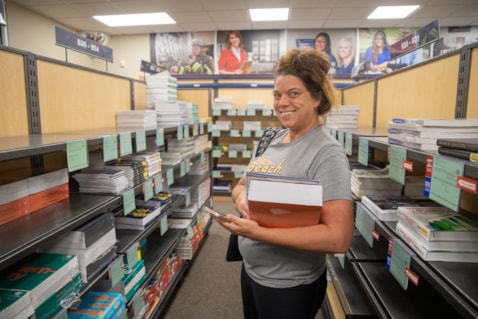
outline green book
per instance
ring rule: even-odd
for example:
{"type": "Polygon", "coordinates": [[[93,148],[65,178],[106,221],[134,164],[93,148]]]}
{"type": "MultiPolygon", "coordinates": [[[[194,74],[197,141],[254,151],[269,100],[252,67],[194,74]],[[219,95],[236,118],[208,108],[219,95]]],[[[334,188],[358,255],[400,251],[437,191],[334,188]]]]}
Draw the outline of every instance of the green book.
{"type": "Polygon", "coordinates": [[[77,274],[79,274],[79,265],[77,256],[73,255],[42,253],[33,253],[12,266],[6,271],[0,274],[0,288],[7,289],[26,291],[30,293],[31,301],[34,310],[45,301],[51,295],[62,287],[67,280],[71,280],[77,274]]]}
{"type": "Polygon", "coordinates": [[[4,289],[0,289],[0,318],[27,318],[33,315],[33,310],[30,299],[29,293],[25,291],[11,290],[4,289]]]}

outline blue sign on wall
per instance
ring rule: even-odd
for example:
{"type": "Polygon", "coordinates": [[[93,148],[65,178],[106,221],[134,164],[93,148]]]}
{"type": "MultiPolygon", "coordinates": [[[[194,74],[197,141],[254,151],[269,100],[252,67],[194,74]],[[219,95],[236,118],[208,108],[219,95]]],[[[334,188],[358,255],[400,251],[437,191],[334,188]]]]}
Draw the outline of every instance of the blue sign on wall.
{"type": "Polygon", "coordinates": [[[55,26],[55,37],[56,45],[62,46],[77,51],[111,62],[113,62],[113,52],[111,48],[102,45],[94,41],[77,35],[73,33],[55,26]]]}

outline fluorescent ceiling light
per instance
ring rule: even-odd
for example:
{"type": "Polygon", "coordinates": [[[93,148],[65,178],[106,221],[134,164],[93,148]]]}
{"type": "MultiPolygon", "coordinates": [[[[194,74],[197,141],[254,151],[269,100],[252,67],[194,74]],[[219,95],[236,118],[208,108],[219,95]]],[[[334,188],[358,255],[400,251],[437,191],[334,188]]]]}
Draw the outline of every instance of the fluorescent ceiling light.
{"type": "Polygon", "coordinates": [[[174,24],[176,23],[167,13],[163,12],[156,13],[152,13],[130,14],[112,15],[96,16],[92,17],[111,27],[128,26],[154,25],[170,24],[174,24]]]}
{"type": "Polygon", "coordinates": [[[288,20],[289,10],[288,8],[271,8],[267,9],[249,9],[250,16],[252,21],[284,21],[288,20]]]}
{"type": "Polygon", "coordinates": [[[420,7],[419,5],[407,5],[403,6],[378,6],[368,17],[368,19],[398,19],[405,18],[420,7]]]}

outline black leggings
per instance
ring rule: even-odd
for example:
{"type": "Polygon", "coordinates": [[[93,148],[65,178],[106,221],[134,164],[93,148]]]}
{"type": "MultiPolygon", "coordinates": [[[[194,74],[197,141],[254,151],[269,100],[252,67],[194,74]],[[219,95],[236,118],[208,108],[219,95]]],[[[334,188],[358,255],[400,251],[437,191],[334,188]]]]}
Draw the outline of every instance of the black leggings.
{"type": "Polygon", "coordinates": [[[313,283],[290,288],[270,288],[258,284],[248,276],[243,267],[241,274],[241,282],[243,305],[244,319],[314,319],[320,307],[325,296],[327,284],[326,271],[313,283]]]}

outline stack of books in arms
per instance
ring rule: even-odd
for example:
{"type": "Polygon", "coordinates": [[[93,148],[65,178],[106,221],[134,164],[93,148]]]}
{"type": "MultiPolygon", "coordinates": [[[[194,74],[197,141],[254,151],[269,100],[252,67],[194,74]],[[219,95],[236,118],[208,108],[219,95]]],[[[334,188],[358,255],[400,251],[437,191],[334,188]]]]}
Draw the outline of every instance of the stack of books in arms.
{"type": "Polygon", "coordinates": [[[455,138],[445,137],[437,139],[438,151],[441,154],[474,162],[478,162],[478,136],[472,137],[469,135],[465,138],[455,138]]]}
{"type": "Polygon", "coordinates": [[[363,195],[370,194],[378,194],[386,190],[388,194],[400,195],[402,192],[402,185],[399,183],[394,181],[389,178],[389,171],[388,167],[381,169],[353,169],[351,175],[351,184],[352,192],[357,198],[361,198],[363,195]]]}
{"type": "MultiPolygon", "coordinates": [[[[83,286],[79,269],[78,258],[74,255],[52,254],[46,253],[33,253],[10,267],[0,275],[0,289],[25,292],[34,311],[34,318],[41,319],[51,318],[56,314],[62,310],[64,305],[68,303],[75,294],[77,294],[83,286]]],[[[27,300],[21,297],[8,308],[21,310],[28,312],[27,300]]]]}
{"type": "Polygon", "coordinates": [[[397,212],[398,208],[403,206],[406,207],[441,206],[434,201],[427,199],[416,199],[405,195],[387,194],[383,194],[367,194],[362,196],[361,201],[363,205],[381,221],[398,221],[398,216],[397,212]]]}
{"type": "Polygon", "coordinates": [[[463,214],[457,213],[443,206],[437,207],[399,207],[397,213],[399,218],[396,228],[397,234],[423,259],[429,261],[470,262],[474,263],[478,262],[478,220],[472,217],[468,217],[463,214]]]}
{"type": "Polygon", "coordinates": [[[72,176],[79,184],[79,193],[108,194],[119,195],[129,188],[129,182],[123,170],[114,168],[107,166],[107,167],[96,169],[89,168],[77,173],[72,176]]]}
{"type": "Polygon", "coordinates": [[[456,138],[464,138],[469,137],[478,138],[478,119],[427,119],[405,118],[394,118],[388,124],[388,140],[390,144],[398,145],[415,149],[436,151],[438,150],[437,139],[441,137],[456,138]]]}
{"type": "Polygon", "coordinates": [[[123,295],[118,293],[108,292],[90,291],[83,297],[79,305],[68,310],[68,318],[73,319],[83,319],[87,318],[106,319],[120,319],[126,317],[126,307],[123,295]]]}
{"type": "Polygon", "coordinates": [[[52,242],[47,243],[39,249],[39,251],[49,253],[72,254],[77,255],[83,282],[85,283],[96,273],[106,268],[109,263],[116,257],[116,247],[117,241],[114,221],[114,217],[112,213],[103,213],[88,222],[69,232],[52,242]]]}

